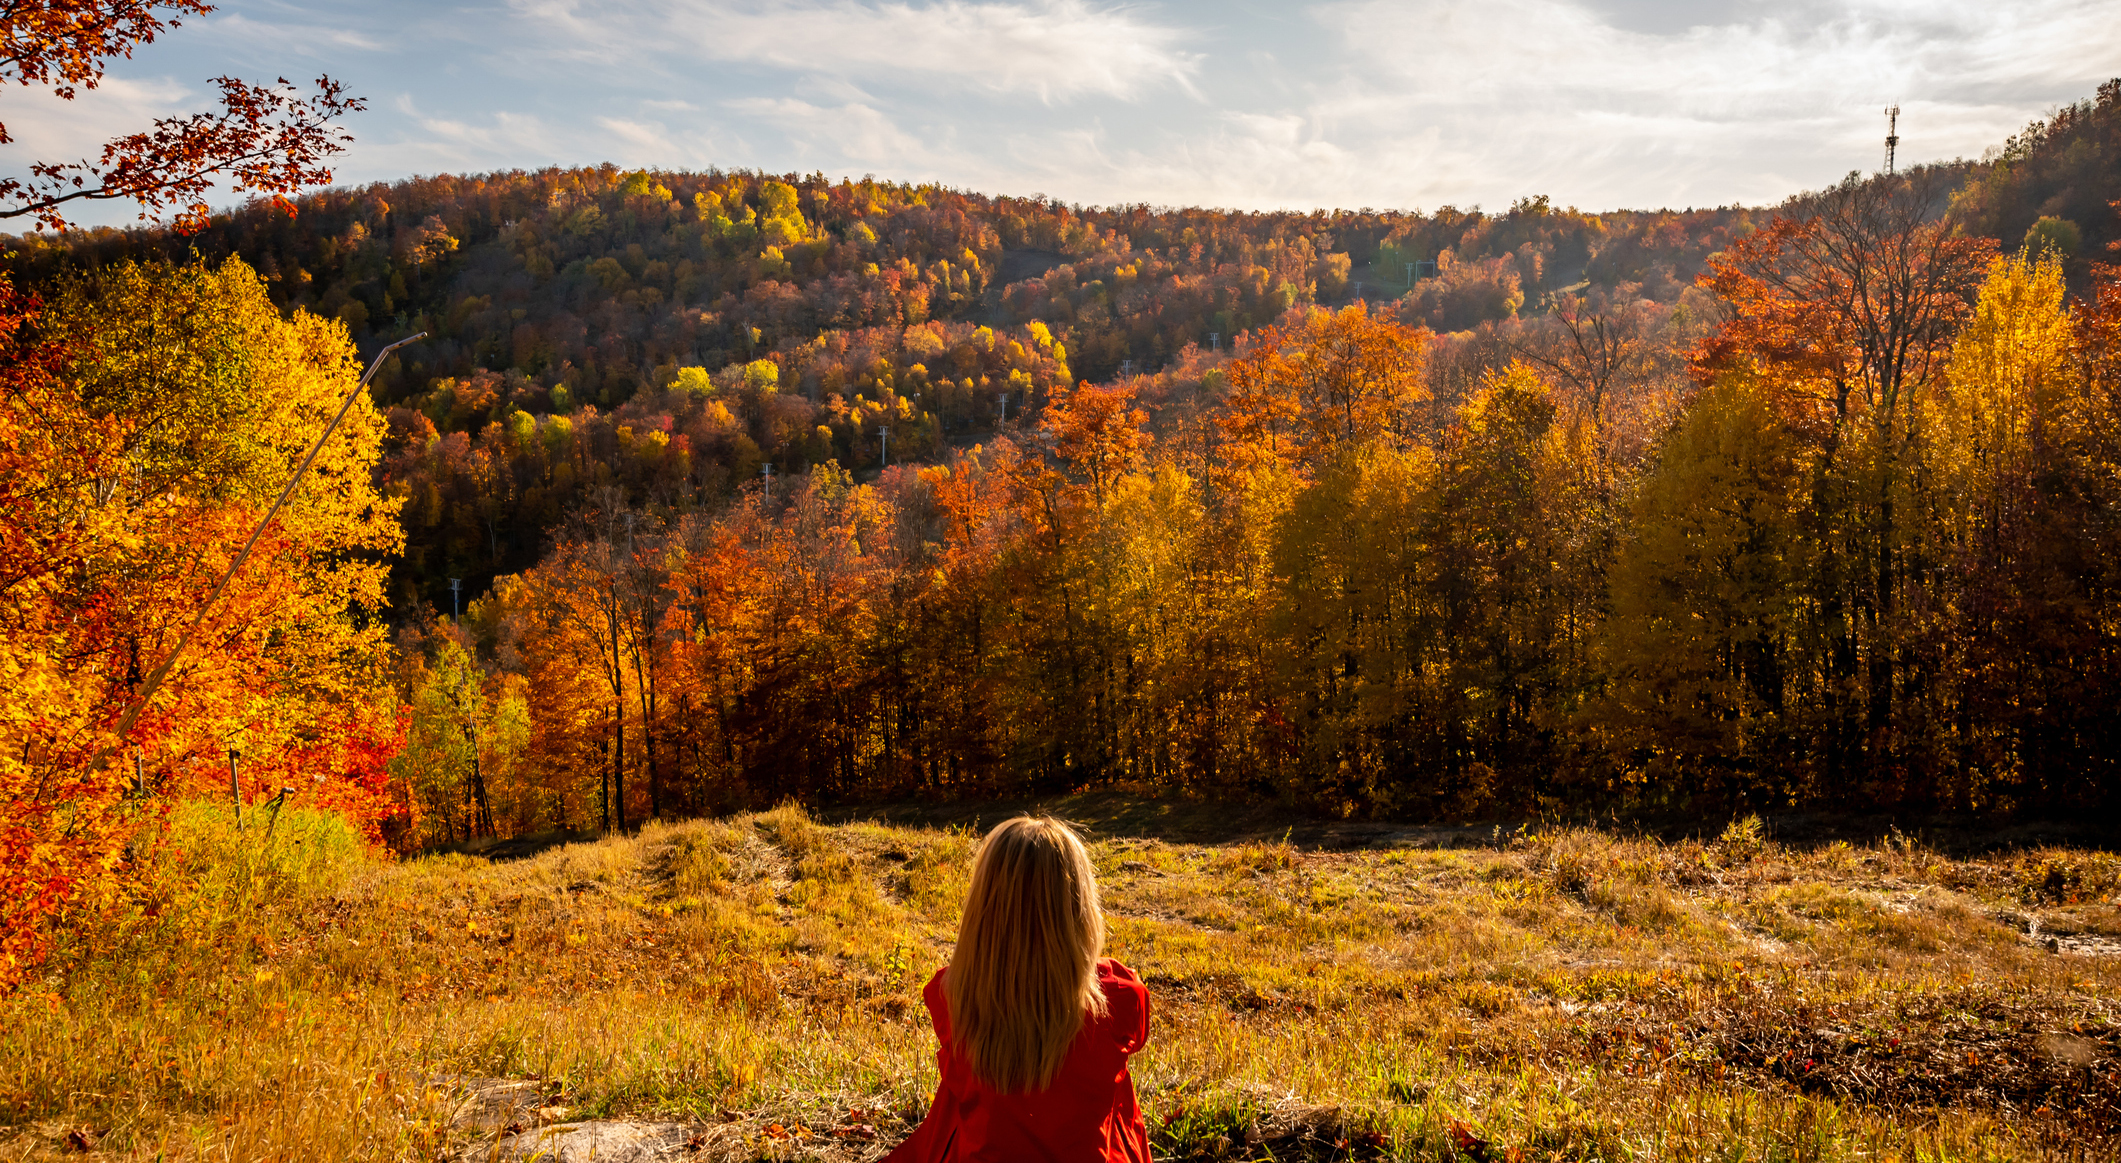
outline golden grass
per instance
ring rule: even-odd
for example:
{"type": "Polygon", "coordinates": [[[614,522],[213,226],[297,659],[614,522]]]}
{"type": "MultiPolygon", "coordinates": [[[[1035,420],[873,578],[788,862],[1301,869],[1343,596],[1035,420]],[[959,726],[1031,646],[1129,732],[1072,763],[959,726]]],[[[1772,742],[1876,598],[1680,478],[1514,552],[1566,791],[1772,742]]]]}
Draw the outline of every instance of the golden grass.
{"type": "MultiPolygon", "coordinates": [[[[1302,850],[1285,843],[1192,844],[1093,836],[1112,921],[1111,949],[1151,983],[1155,1024],[1134,1072],[1162,1152],[1173,1156],[1566,1160],[2110,1159],[2121,1146],[2119,958],[2046,951],[2043,933],[2095,952],[2121,931],[2121,865],[2103,854],[2050,849],[1992,861],[1955,860],[1908,843],[1790,851],[1738,826],[1713,843],[1660,843],[1587,831],[1519,832],[1480,849],[1302,850]]],[[[77,933],[49,975],[0,1004],[0,1160],[82,1156],[184,1159],[433,1159],[475,1144],[458,1078],[536,1079],[547,1119],[645,1114],[734,1126],[757,1157],[869,1158],[894,1139],[934,1086],[933,1047],[917,992],[947,952],[975,838],[971,831],[823,823],[786,809],[668,826],[503,864],[457,855],[383,865],[347,857],[316,824],[300,845],[219,834],[195,812],[184,858],[153,857],[141,898],[77,933]]]]}

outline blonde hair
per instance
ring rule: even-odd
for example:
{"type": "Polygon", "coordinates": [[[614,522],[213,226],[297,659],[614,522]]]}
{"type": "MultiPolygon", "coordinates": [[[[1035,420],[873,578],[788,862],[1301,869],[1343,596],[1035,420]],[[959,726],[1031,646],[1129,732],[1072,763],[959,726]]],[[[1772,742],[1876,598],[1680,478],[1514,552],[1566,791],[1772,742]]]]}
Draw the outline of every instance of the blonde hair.
{"type": "Polygon", "coordinates": [[[1105,1000],[1097,982],[1096,963],[1106,936],[1094,870],[1080,837],[1062,821],[1021,816],[998,825],[985,838],[976,858],[954,953],[944,983],[954,1044],[979,1079],[1005,1094],[1044,1089],[1052,1083],[1087,1016],[1106,1014],[1105,1000]]]}

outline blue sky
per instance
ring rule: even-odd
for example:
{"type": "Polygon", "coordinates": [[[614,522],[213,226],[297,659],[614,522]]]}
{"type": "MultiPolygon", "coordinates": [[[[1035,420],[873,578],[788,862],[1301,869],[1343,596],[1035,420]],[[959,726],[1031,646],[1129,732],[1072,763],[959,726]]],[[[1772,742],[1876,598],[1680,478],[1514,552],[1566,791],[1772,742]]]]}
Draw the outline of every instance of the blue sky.
{"type": "MultiPolygon", "coordinates": [[[[208,77],[227,72],[254,81],[330,72],[371,104],[348,122],[356,142],[337,167],[342,182],[599,161],[668,168],[746,168],[935,181],[991,193],[1042,194],[1070,201],[1251,208],[1501,206],[1530,193],[1590,209],[1769,202],[1881,163],[1885,104],[1901,105],[1902,162],[1976,155],[2058,104],[2083,98],[2121,69],[2121,24],[2111,0],[1881,0],[1852,4],[1642,0],[1334,0],[1324,3],[1205,2],[764,0],[372,0],[334,5],[231,0],[114,66],[103,88],[70,104],[15,87],[0,98],[18,143],[0,148],[0,169],[18,173],[33,159],[73,158],[153,117],[208,108],[208,77]]],[[[93,221],[125,222],[131,214],[112,208],[93,221]]]]}

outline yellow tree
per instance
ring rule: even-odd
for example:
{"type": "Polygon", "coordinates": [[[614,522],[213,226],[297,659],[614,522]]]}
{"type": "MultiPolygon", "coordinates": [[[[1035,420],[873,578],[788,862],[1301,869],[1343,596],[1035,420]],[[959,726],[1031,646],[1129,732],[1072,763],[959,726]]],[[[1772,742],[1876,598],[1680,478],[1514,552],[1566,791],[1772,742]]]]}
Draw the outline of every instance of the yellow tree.
{"type": "Polygon", "coordinates": [[[243,752],[238,799],[290,786],[319,805],[345,809],[374,834],[399,810],[384,767],[399,732],[383,669],[388,650],[379,628],[359,616],[382,605],[383,556],[399,547],[394,505],[375,493],[371,477],[383,424],[365,400],[354,407],[215,603],[205,601],[358,377],[343,326],[302,313],[283,320],[251,269],[233,259],[219,267],[121,263],[64,284],[41,323],[53,357],[6,399],[5,458],[24,474],[6,496],[8,603],[0,633],[18,691],[0,748],[1,833],[26,856],[7,873],[39,887],[6,893],[8,930],[35,934],[37,916],[106,886],[129,831],[117,806],[125,790],[195,792],[231,747],[243,752]],[[145,683],[196,624],[194,648],[177,659],[149,700],[145,683]]]}
{"type": "Polygon", "coordinates": [[[1487,375],[1446,433],[1434,498],[1424,511],[1421,587],[1437,621],[1446,656],[1439,660],[1448,682],[1437,714],[1441,729],[1438,790],[1461,804],[1479,803],[1497,775],[1509,775],[1520,792],[1551,792],[1556,733],[1591,685],[1589,646],[1603,603],[1608,539],[1586,468],[1594,459],[1588,426],[1563,422],[1546,381],[1521,362],[1487,375]]]}
{"type": "Polygon", "coordinates": [[[1951,659],[1956,705],[1948,746],[1958,783],[1947,790],[1960,806],[2003,807],[2024,798],[2079,803],[2098,797],[2099,775],[2086,767],[2107,749],[2096,744],[2109,717],[2115,653],[2103,596],[2111,574],[2109,541],[2115,465],[2106,446],[2114,419],[2111,397],[2090,392],[2057,256],[2027,254],[1992,261],[1971,318],[1949,353],[1931,457],[1938,481],[1936,522],[1955,584],[1953,619],[1940,629],[1939,654],[1951,659]]]}
{"type": "Polygon", "coordinates": [[[1594,715],[1617,756],[1620,773],[1648,793],[1740,801],[1753,792],[1797,793],[1788,778],[1786,705],[1805,670],[1797,624],[1815,550],[1805,522],[1810,456],[1804,436],[1787,425],[1773,390],[1756,375],[1728,371],[1702,389],[1661,444],[1634,496],[1629,531],[1620,546],[1611,577],[1611,610],[1600,640],[1601,663],[1610,684],[1594,715]]]}

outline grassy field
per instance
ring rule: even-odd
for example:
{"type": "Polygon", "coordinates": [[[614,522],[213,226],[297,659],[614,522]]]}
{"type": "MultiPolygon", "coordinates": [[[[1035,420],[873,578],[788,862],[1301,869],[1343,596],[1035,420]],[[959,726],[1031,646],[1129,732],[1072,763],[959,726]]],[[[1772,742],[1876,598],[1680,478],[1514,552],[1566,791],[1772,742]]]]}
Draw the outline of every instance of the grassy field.
{"type": "MultiPolygon", "coordinates": [[[[1113,827],[1093,832],[1117,955],[1145,975],[1155,1002],[1151,1041],[1134,1068],[1160,1153],[1169,1157],[1541,1160],[1870,1160],[2109,1159],[2121,1154],[2121,861],[2103,853],[2043,848],[1987,859],[1952,859],[1910,842],[1784,848],[1744,823],[1709,841],[1663,842],[1575,830],[1427,834],[1378,832],[1352,850],[1113,827]]],[[[975,837],[972,828],[817,822],[797,809],[668,826],[502,862],[461,855],[377,863],[328,819],[288,814],[268,844],[193,806],[140,846],[146,888],[73,937],[48,975],[0,1002],[0,1159],[427,1159],[493,1155],[493,1135],[463,1117],[466,1079],[523,1079],[522,1123],[647,1116],[700,1124],[692,1157],[871,1159],[900,1138],[935,1084],[933,1045],[917,991],[948,950],[975,837]]]]}

